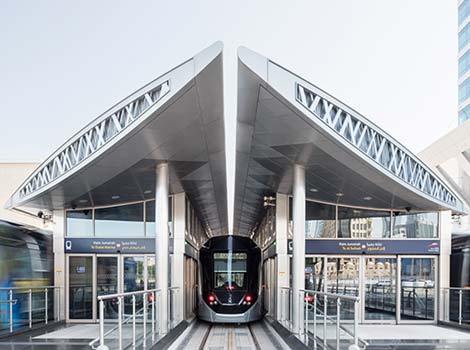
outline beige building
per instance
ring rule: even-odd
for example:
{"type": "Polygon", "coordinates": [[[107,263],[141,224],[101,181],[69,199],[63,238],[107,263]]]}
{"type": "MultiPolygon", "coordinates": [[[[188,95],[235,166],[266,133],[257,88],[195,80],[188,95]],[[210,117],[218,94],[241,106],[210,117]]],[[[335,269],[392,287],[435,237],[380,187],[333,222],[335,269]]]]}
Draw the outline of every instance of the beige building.
{"type": "MultiPolygon", "coordinates": [[[[464,122],[437,140],[420,153],[419,156],[425,162],[458,193],[467,206],[470,206],[470,120],[464,122]]],[[[453,233],[463,232],[466,233],[470,232],[470,215],[453,220],[453,233]]]]}
{"type": "Polygon", "coordinates": [[[1,181],[0,186],[0,220],[4,220],[16,223],[28,225],[37,227],[44,228],[42,220],[33,216],[13,210],[8,210],[4,208],[4,204],[30,174],[36,169],[39,164],[30,162],[6,162],[4,163],[0,163],[0,177],[1,181]]]}

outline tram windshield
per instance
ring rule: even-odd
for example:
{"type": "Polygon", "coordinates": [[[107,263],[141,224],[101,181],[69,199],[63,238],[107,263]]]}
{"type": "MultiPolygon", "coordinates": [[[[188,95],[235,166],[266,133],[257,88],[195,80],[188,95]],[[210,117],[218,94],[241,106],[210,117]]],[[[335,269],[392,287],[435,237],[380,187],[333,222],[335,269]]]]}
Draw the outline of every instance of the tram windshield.
{"type": "Polygon", "coordinates": [[[224,288],[232,290],[246,289],[246,277],[247,269],[246,267],[247,253],[223,252],[218,252],[213,254],[214,268],[214,283],[215,287],[220,289],[224,288]]]}

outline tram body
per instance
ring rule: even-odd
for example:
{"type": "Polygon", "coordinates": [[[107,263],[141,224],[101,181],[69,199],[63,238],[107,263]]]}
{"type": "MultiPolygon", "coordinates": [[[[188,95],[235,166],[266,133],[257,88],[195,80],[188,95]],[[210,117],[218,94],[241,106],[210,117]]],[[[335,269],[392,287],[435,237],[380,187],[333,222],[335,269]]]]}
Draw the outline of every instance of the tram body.
{"type": "Polygon", "coordinates": [[[252,240],[246,237],[230,235],[226,236],[214,237],[208,240],[200,250],[199,257],[200,270],[199,277],[199,294],[198,317],[203,320],[215,323],[246,323],[259,320],[264,316],[263,309],[261,287],[261,250],[252,240]]]}

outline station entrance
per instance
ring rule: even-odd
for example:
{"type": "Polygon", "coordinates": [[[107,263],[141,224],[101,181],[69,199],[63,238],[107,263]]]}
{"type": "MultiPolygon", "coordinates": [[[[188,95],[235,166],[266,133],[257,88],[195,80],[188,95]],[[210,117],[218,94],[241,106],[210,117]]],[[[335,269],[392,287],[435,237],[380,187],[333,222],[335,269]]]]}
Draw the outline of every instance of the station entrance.
{"type": "MultiPolygon", "coordinates": [[[[383,256],[329,256],[311,256],[306,258],[306,289],[357,296],[360,297],[360,319],[362,323],[375,323],[386,324],[426,322],[435,322],[437,315],[437,257],[423,256],[403,256],[399,255],[383,256]]],[[[354,304],[342,306],[342,319],[351,320],[354,313],[354,304]]]]}
{"type": "MultiPolygon", "coordinates": [[[[156,285],[155,266],[155,254],[135,254],[131,255],[123,254],[68,254],[66,258],[66,320],[72,322],[95,322],[98,316],[97,303],[97,297],[102,295],[154,289],[156,285]]],[[[105,308],[106,318],[110,319],[117,318],[117,305],[111,300],[105,308]]],[[[138,309],[144,303],[141,299],[136,301],[138,309]]],[[[124,305],[124,313],[132,305],[124,305]]]]}

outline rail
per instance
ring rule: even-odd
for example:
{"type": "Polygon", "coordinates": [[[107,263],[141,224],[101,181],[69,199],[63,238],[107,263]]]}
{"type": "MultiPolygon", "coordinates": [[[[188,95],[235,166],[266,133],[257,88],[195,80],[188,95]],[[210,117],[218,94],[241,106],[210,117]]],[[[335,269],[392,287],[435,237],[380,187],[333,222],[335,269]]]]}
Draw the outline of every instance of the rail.
{"type": "Polygon", "coordinates": [[[54,286],[39,286],[35,287],[1,287],[0,290],[0,304],[8,304],[8,325],[9,333],[12,333],[16,330],[27,327],[32,328],[34,324],[43,323],[47,325],[49,321],[60,321],[60,297],[59,292],[62,287],[54,286]],[[1,299],[6,291],[8,299],[1,299]],[[51,315],[49,309],[51,308],[56,310],[54,317],[54,310],[51,315]],[[27,317],[22,316],[27,312],[27,317]],[[27,304],[27,309],[23,306],[27,304]]]}
{"type": "MultiPolygon", "coordinates": [[[[300,327],[299,334],[300,339],[309,347],[310,337],[313,341],[313,348],[317,349],[318,344],[321,344],[323,348],[331,348],[339,350],[342,343],[348,343],[350,349],[360,349],[365,347],[369,344],[358,336],[359,312],[359,306],[360,298],[355,296],[310,290],[302,289],[297,297],[299,298],[298,323],[300,327]]],[[[281,287],[281,294],[280,323],[289,330],[292,331],[293,311],[293,292],[291,288],[281,287]]]]}
{"type": "Polygon", "coordinates": [[[441,288],[441,300],[442,306],[440,315],[439,320],[461,326],[470,326],[470,288],[446,287],[448,288],[441,288]]]}
{"type": "MultiPolygon", "coordinates": [[[[99,336],[90,342],[89,346],[94,349],[109,349],[111,344],[111,348],[120,350],[129,346],[136,348],[138,341],[141,341],[143,347],[149,347],[155,344],[162,334],[161,324],[158,319],[158,311],[163,300],[161,300],[161,289],[151,289],[139,291],[102,295],[97,297],[99,308],[99,336]],[[105,321],[107,320],[118,324],[105,331],[105,321]],[[113,314],[109,309],[106,314],[106,308],[111,309],[117,305],[117,314],[113,314]],[[131,333],[131,337],[126,337],[125,334],[131,333]],[[130,332],[124,332],[125,327],[130,332]],[[149,340],[152,342],[148,345],[149,340]],[[140,324],[139,328],[136,326],[140,324]]],[[[180,287],[172,287],[168,289],[168,295],[167,306],[169,311],[168,324],[167,326],[169,330],[176,326],[181,320],[181,315],[176,311],[170,308],[176,304],[175,297],[179,295],[180,287]]]]}

